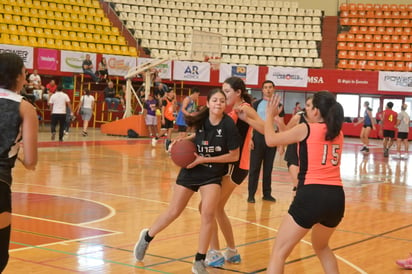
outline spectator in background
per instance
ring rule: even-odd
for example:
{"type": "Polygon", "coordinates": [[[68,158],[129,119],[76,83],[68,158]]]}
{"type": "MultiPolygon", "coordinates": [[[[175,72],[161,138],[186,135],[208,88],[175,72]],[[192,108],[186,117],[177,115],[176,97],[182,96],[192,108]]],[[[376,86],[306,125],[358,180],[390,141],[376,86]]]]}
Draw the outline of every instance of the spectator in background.
{"type": "Polygon", "coordinates": [[[83,73],[92,77],[93,82],[96,82],[96,85],[99,81],[99,78],[97,77],[93,71],[93,65],[91,59],[90,54],[86,54],[86,58],[83,62],[82,65],[83,73]]]}
{"type": "Polygon", "coordinates": [[[93,96],[93,95],[90,94],[90,90],[89,89],[85,89],[85,94],[81,97],[79,105],[80,106],[77,111],[77,114],[80,114],[83,121],[83,129],[82,134],[85,138],[88,134],[87,132],[88,126],[88,124],[92,116],[94,105],[95,100],[93,96]]]}
{"type": "Polygon", "coordinates": [[[161,107],[164,99],[165,95],[169,90],[168,86],[160,82],[156,83],[155,82],[154,93],[154,97],[158,102],[161,107]]]}
{"type": "Polygon", "coordinates": [[[105,101],[107,105],[107,109],[110,111],[116,111],[120,102],[120,99],[116,97],[116,92],[114,87],[114,83],[112,81],[108,81],[108,86],[104,89],[104,93],[105,101]],[[113,103],[113,108],[112,106],[113,103]]]}
{"type": "Polygon", "coordinates": [[[48,103],[51,109],[51,140],[55,140],[56,131],[56,127],[59,122],[59,141],[63,141],[63,137],[65,128],[66,118],[66,108],[70,109],[71,116],[72,114],[70,103],[70,99],[68,95],[64,92],[61,83],[57,88],[56,92],[51,96],[48,103]]]}
{"type": "Polygon", "coordinates": [[[28,80],[28,86],[33,88],[34,89],[41,89],[42,87],[41,82],[41,78],[39,74],[37,69],[34,69],[32,75],[31,73],[28,80]]]}
{"type": "Polygon", "coordinates": [[[119,91],[120,103],[123,107],[124,110],[126,107],[125,101],[126,91],[126,85],[123,84],[121,87],[121,90],[119,91]]]}
{"type": "Polygon", "coordinates": [[[396,125],[398,129],[397,140],[397,158],[401,158],[408,159],[409,147],[408,137],[410,121],[410,117],[406,111],[407,107],[407,104],[403,104],[401,107],[401,112],[398,113],[397,123],[396,125]],[[401,146],[402,142],[404,145],[405,153],[401,157],[401,146]]]}
{"type": "Polygon", "coordinates": [[[98,75],[101,79],[106,80],[107,80],[108,76],[108,71],[107,62],[105,57],[102,57],[102,58],[98,65],[97,72],[98,75]]]}
{"type": "Polygon", "coordinates": [[[194,114],[197,110],[197,106],[196,101],[198,100],[200,92],[198,88],[193,88],[191,94],[184,99],[178,113],[176,120],[176,124],[178,127],[179,137],[183,137],[182,138],[186,136],[187,126],[185,120],[185,116],[190,116],[194,114]]]}
{"type": "Polygon", "coordinates": [[[33,92],[32,92],[35,98],[35,100],[39,100],[42,99],[42,95],[44,87],[45,86],[42,86],[40,74],[39,76],[37,69],[34,69],[32,74],[29,77],[29,81],[28,85],[30,89],[32,89],[33,92]]]}
{"type": "Polygon", "coordinates": [[[49,101],[48,100],[52,94],[54,94],[57,88],[57,86],[55,82],[55,80],[51,80],[46,86],[45,88],[45,92],[43,94],[43,100],[49,101]]]}
{"type": "MultiPolygon", "coordinates": [[[[271,179],[273,164],[277,149],[277,147],[270,147],[266,145],[264,135],[255,130],[254,129],[251,144],[248,189],[248,197],[247,202],[251,203],[255,203],[255,194],[257,190],[261,167],[263,164],[262,184],[263,200],[272,202],[276,202],[276,199],[272,196],[271,179]]],[[[269,80],[265,80],[262,86],[262,99],[254,102],[253,106],[260,118],[264,121],[266,120],[266,109],[268,102],[275,92],[275,86],[273,82],[269,80]]],[[[279,116],[283,119],[284,115],[283,108],[279,116]]]]}
{"type": "Polygon", "coordinates": [[[299,112],[303,110],[302,109],[300,103],[301,102],[296,102],[295,104],[295,108],[293,110],[293,115],[294,115],[299,112]]]}
{"type": "Polygon", "coordinates": [[[150,93],[148,97],[148,98],[144,103],[144,107],[143,112],[145,120],[146,125],[148,129],[150,138],[151,138],[151,143],[153,147],[156,145],[159,135],[158,137],[157,124],[157,118],[156,114],[157,106],[158,105],[157,100],[153,98],[153,97],[150,93]]]}
{"type": "Polygon", "coordinates": [[[383,137],[383,141],[384,157],[388,157],[389,155],[389,149],[390,149],[392,145],[394,140],[396,127],[397,119],[397,113],[391,109],[393,108],[393,102],[388,102],[385,110],[383,113],[382,119],[383,137]]]}

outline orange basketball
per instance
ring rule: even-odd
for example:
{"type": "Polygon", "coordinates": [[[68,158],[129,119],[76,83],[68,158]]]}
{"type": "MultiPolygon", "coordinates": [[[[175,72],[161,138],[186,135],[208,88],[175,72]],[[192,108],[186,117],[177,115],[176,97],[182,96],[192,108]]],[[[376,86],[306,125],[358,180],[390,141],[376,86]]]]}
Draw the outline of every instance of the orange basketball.
{"type": "Polygon", "coordinates": [[[171,158],[174,163],[180,167],[184,168],[191,163],[196,159],[196,157],[194,153],[196,152],[196,148],[195,144],[191,141],[187,140],[182,140],[174,143],[171,148],[171,158]]]}

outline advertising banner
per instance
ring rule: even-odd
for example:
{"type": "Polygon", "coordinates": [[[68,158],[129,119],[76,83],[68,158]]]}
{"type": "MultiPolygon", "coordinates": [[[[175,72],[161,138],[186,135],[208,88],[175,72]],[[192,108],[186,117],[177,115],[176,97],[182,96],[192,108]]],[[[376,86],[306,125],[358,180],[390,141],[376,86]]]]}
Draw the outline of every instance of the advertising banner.
{"type": "Polygon", "coordinates": [[[302,68],[280,67],[269,67],[268,73],[266,79],[274,82],[276,86],[299,87],[307,87],[308,81],[308,68],[302,68]]]}
{"type": "Polygon", "coordinates": [[[250,65],[243,65],[227,64],[221,63],[220,66],[219,77],[219,81],[220,83],[224,82],[227,78],[234,76],[244,79],[242,80],[248,85],[257,85],[258,83],[259,72],[259,68],[258,66],[250,65]]]}
{"type": "MultiPolygon", "coordinates": [[[[105,57],[107,62],[108,71],[109,75],[118,76],[125,76],[130,69],[136,67],[136,58],[134,57],[115,55],[110,55],[104,54],[103,57],[105,57]]],[[[96,68],[98,67],[96,64],[96,68]]]]}
{"type": "Polygon", "coordinates": [[[91,58],[89,59],[92,61],[93,67],[93,71],[96,71],[97,64],[96,63],[96,54],[94,53],[77,52],[73,51],[61,51],[61,58],[60,62],[61,66],[60,69],[62,72],[68,72],[81,73],[83,72],[82,68],[82,64],[85,59],[86,54],[89,54],[91,58]]]}
{"type": "MultiPolygon", "coordinates": [[[[162,79],[171,79],[172,77],[172,60],[171,62],[170,60],[166,62],[158,65],[156,66],[155,67],[158,73],[158,76],[162,79]]],[[[153,61],[157,59],[147,58],[138,58],[137,63],[138,66],[142,65],[146,63],[153,61]]]]}
{"type": "Polygon", "coordinates": [[[58,70],[57,63],[58,65],[58,59],[57,61],[58,55],[58,50],[52,49],[39,48],[37,52],[37,68],[40,70],[50,70],[54,71],[58,70]]]}
{"type": "Polygon", "coordinates": [[[309,69],[308,76],[308,85],[306,89],[316,91],[325,90],[333,92],[361,93],[377,93],[378,73],[374,71],[363,71],[360,73],[359,71],[339,70],[313,69],[309,69]]]}
{"type": "Polygon", "coordinates": [[[20,56],[23,60],[26,69],[33,69],[34,55],[34,50],[32,47],[18,46],[12,45],[0,44],[0,53],[8,52],[16,54],[20,56]]]}
{"type": "Polygon", "coordinates": [[[384,71],[380,71],[379,74],[379,80],[378,89],[381,91],[395,91],[408,92],[412,92],[412,73],[410,72],[396,72],[384,71]]]}
{"type": "Polygon", "coordinates": [[[179,61],[175,61],[173,71],[173,80],[178,80],[198,82],[210,82],[210,63],[206,62],[191,62],[179,61]]]}

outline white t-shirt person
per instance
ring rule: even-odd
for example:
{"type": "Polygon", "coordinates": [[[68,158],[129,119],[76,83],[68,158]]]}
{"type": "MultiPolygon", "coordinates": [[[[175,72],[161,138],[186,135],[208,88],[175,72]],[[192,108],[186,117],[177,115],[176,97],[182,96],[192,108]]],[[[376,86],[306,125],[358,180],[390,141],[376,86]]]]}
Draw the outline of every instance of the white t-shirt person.
{"type": "Polygon", "coordinates": [[[52,107],[52,114],[66,114],[66,108],[68,103],[70,103],[70,99],[68,95],[62,91],[56,91],[50,98],[49,103],[52,107]]]}

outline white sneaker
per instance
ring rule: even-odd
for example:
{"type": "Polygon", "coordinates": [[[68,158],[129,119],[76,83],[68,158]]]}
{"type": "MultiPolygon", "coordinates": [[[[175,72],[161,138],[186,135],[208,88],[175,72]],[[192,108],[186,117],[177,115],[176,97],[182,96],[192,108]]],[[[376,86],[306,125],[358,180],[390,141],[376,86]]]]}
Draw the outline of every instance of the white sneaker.
{"type": "Polygon", "coordinates": [[[152,138],[151,141],[152,148],[153,147],[155,147],[157,143],[157,142],[156,138],[152,138]]]}
{"type": "Polygon", "coordinates": [[[403,160],[404,159],[408,159],[409,158],[408,154],[403,154],[405,155],[402,155],[403,160]]]}
{"type": "Polygon", "coordinates": [[[145,240],[145,236],[149,230],[150,229],[144,228],[146,229],[141,230],[140,234],[139,239],[136,244],[134,248],[134,255],[137,261],[143,261],[145,254],[150,243],[145,240]]]}
{"type": "Polygon", "coordinates": [[[200,261],[195,261],[193,264],[192,269],[192,273],[197,274],[208,274],[209,272],[207,271],[205,262],[202,260],[200,261]]]}
{"type": "Polygon", "coordinates": [[[399,159],[401,158],[401,154],[400,153],[396,153],[398,154],[395,154],[394,158],[399,159]]]}
{"type": "Polygon", "coordinates": [[[205,261],[206,265],[212,267],[221,267],[224,265],[225,261],[225,259],[223,255],[220,251],[214,250],[209,250],[207,253],[205,261]]]}
{"type": "Polygon", "coordinates": [[[226,261],[233,264],[239,264],[241,261],[241,257],[237,250],[233,250],[229,248],[227,248],[223,254],[226,261]]]}

